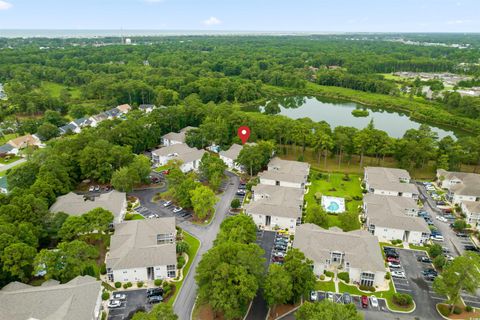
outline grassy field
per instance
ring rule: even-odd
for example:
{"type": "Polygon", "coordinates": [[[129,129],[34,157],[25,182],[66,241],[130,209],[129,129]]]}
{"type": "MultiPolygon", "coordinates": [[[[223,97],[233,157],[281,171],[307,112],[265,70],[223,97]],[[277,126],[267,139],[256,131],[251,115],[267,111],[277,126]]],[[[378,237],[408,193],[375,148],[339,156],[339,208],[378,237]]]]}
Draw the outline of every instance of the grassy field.
{"type": "MultiPolygon", "coordinates": [[[[354,212],[358,214],[360,212],[359,207],[362,201],[360,200],[353,200],[353,197],[362,197],[362,193],[360,176],[356,174],[349,174],[349,181],[344,181],[343,179],[346,175],[339,173],[322,173],[322,179],[317,179],[318,171],[312,170],[310,174],[310,184],[308,193],[304,196],[307,203],[307,207],[314,204],[321,204],[315,199],[315,194],[319,193],[323,195],[340,197],[345,198],[347,197],[351,199],[345,203],[347,212],[354,212]]],[[[329,227],[336,226],[340,227],[340,221],[337,214],[328,214],[329,222],[329,227]]]]}
{"type": "Polygon", "coordinates": [[[173,297],[168,300],[167,304],[171,306],[172,306],[181,289],[184,279],[188,273],[191,266],[200,246],[200,242],[199,240],[188,233],[184,231],[183,232],[184,240],[189,244],[189,248],[188,253],[189,258],[188,261],[184,267],[183,272],[183,277],[181,281],[175,282],[176,289],[174,294],[173,297]]]}
{"type": "Polygon", "coordinates": [[[67,89],[70,94],[72,99],[80,99],[81,95],[80,89],[78,88],[73,88],[65,86],[64,85],[52,82],[48,82],[44,81],[43,83],[42,81],[41,89],[47,91],[50,95],[54,97],[59,98],[63,89],[67,89]]]}
{"type": "Polygon", "coordinates": [[[317,281],[315,287],[316,290],[322,291],[326,291],[335,292],[335,286],[333,280],[329,280],[331,281],[317,281]]]}

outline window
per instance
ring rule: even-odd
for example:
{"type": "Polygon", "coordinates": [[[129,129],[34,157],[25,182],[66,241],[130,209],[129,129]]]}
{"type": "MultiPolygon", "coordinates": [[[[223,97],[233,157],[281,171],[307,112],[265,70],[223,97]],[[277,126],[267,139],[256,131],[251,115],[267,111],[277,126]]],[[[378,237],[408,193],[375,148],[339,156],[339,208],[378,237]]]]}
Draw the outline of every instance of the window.
{"type": "Polygon", "coordinates": [[[369,272],[362,272],[361,276],[360,277],[360,284],[364,286],[370,286],[370,287],[374,285],[374,280],[375,276],[373,273],[369,272]]]}
{"type": "Polygon", "coordinates": [[[157,245],[171,243],[173,243],[174,239],[174,237],[173,233],[169,233],[171,234],[157,234],[157,245]]]}
{"type": "Polygon", "coordinates": [[[171,278],[175,278],[176,276],[176,265],[167,265],[167,277],[171,278]]]}

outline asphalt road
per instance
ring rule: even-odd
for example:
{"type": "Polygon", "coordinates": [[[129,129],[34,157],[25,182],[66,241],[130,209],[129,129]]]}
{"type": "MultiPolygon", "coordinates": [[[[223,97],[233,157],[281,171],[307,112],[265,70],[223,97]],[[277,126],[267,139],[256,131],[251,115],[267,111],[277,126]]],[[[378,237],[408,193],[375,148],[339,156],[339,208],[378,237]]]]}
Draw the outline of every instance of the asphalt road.
{"type": "Polygon", "coordinates": [[[12,168],[18,165],[27,161],[26,158],[22,158],[18,160],[8,164],[0,166],[0,172],[2,172],[12,168]]]}
{"type": "Polygon", "coordinates": [[[114,293],[122,293],[126,295],[126,301],[122,302],[122,306],[118,308],[110,309],[109,312],[108,320],[123,320],[130,319],[133,314],[138,311],[145,310],[150,310],[151,306],[147,302],[146,293],[146,289],[138,289],[140,290],[119,291],[114,293]]]}

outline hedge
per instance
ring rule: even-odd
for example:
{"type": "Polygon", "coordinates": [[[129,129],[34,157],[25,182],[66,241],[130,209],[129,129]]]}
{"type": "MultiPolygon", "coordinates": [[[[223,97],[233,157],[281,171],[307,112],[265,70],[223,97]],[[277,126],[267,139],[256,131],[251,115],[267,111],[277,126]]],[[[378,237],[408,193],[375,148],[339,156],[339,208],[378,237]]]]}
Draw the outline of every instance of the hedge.
{"type": "Polygon", "coordinates": [[[349,277],[349,273],[347,272],[342,272],[338,274],[338,278],[342,280],[348,284],[350,281],[349,277]]]}

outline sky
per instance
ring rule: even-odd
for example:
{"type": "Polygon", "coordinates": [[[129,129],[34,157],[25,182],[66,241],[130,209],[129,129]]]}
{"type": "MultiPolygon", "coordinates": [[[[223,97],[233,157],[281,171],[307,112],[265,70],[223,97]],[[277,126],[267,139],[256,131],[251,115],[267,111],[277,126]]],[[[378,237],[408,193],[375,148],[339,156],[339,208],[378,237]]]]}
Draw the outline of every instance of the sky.
{"type": "Polygon", "coordinates": [[[0,29],[120,29],[191,30],[254,31],[379,32],[480,32],[480,0],[0,0],[0,29]]]}

